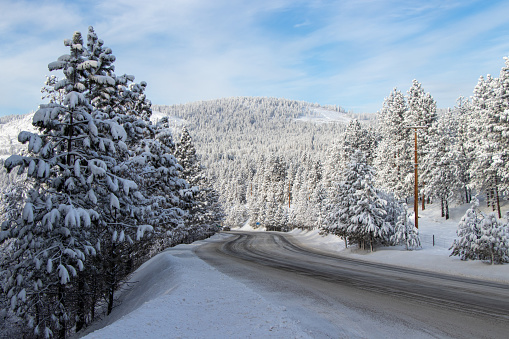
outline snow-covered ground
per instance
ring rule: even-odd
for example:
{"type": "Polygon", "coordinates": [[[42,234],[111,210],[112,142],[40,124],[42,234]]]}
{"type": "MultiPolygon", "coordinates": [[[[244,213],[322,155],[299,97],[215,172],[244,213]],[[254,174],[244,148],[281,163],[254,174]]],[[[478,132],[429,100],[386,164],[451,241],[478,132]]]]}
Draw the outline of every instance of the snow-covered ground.
{"type": "Polygon", "coordinates": [[[122,304],[113,311],[111,315],[89,328],[88,332],[105,325],[109,325],[86,336],[87,339],[128,338],[281,338],[308,338],[293,321],[286,316],[284,308],[273,304],[242,284],[216,270],[197,257],[193,251],[195,247],[210,241],[217,241],[228,235],[218,234],[212,238],[189,245],[180,245],[163,252],[141,266],[135,273],[131,279],[134,283],[131,289],[124,291],[122,304]]]}
{"type": "Polygon", "coordinates": [[[23,116],[19,119],[15,119],[7,123],[0,124],[0,158],[4,159],[11,155],[16,153],[21,150],[25,150],[26,146],[18,142],[18,136],[21,131],[25,131],[36,132],[37,130],[32,124],[34,112],[23,116]]]}
{"type": "MultiPolygon", "coordinates": [[[[450,257],[450,247],[456,237],[457,224],[462,215],[456,219],[447,221],[440,217],[439,211],[434,208],[419,212],[419,230],[422,248],[414,251],[406,251],[404,246],[386,247],[378,248],[372,253],[358,250],[354,247],[345,249],[344,241],[333,235],[321,236],[317,230],[309,231],[294,230],[290,232],[304,245],[338,253],[342,255],[357,259],[431,271],[500,282],[509,283],[509,264],[501,265],[490,265],[481,261],[461,261],[458,256],[450,257]],[[435,242],[433,246],[433,237],[435,242]]],[[[469,206],[463,206],[458,209],[465,211],[469,206]]]]}
{"type": "MultiPolygon", "coordinates": [[[[309,337],[286,313],[285,309],[265,299],[238,281],[225,275],[198,258],[192,250],[209,241],[220,241],[228,234],[218,234],[209,239],[188,245],[180,245],[163,252],[146,263],[136,271],[131,280],[136,283],[122,294],[123,303],[108,317],[89,328],[87,338],[263,338],[267,337],[302,338],[309,337]],[[102,328],[91,333],[96,328],[102,328]]],[[[447,221],[441,217],[435,204],[420,212],[419,230],[423,244],[422,249],[406,252],[403,247],[378,248],[373,254],[344,247],[344,242],[335,236],[320,236],[317,231],[303,231],[295,230],[290,233],[305,246],[313,247],[364,260],[379,262],[495,281],[509,283],[509,265],[491,265],[478,261],[465,262],[456,257],[449,257],[449,246],[455,238],[457,225],[468,206],[464,205],[453,209],[451,219],[447,221]]],[[[252,230],[247,225],[242,230],[252,230]]]]}
{"type": "Polygon", "coordinates": [[[295,120],[302,121],[318,123],[341,122],[346,124],[353,120],[345,113],[334,111],[323,108],[313,108],[313,114],[308,116],[302,116],[295,120]]]}
{"type": "Polygon", "coordinates": [[[164,117],[168,117],[171,127],[177,128],[187,124],[187,120],[181,119],[177,117],[171,116],[166,113],[154,110],[153,109],[150,119],[153,123],[156,123],[164,117]]]}

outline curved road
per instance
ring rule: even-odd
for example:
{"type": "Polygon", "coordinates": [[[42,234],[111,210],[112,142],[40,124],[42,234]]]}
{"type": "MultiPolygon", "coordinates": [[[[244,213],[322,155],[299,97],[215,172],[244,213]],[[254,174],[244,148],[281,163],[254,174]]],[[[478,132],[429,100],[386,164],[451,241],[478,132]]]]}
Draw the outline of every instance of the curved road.
{"type": "Polygon", "coordinates": [[[304,331],[315,338],[509,338],[509,285],[356,260],[306,247],[291,236],[283,233],[261,232],[229,232],[231,236],[219,242],[212,242],[195,249],[198,256],[224,273],[234,277],[284,309],[289,317],[301,326],[304,331]]]}

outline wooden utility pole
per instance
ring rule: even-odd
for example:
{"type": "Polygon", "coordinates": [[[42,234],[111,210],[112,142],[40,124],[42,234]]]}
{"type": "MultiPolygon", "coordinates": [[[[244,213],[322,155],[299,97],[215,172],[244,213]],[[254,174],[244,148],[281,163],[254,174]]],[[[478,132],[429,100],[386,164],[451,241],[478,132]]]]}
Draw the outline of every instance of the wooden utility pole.
{"type": "MultiPolygon", "coordinates": [[[[417,229],[418,227],[418,196],[419,198],[418,191],[418,155],[417,134],[417,130],[427,128],[424,126],[408,126],[407,128],[415,129],[414,130],[414,145],[415,143],[414,152],[414,219],[415,217],[414,224],[417,229]]],[[[424,195],[423,198],[424,200],[424,195]]]]}
{"type": "Polygon", "coordinates": [[[414,168],[414,178],[415,176],[414,183],[414,205],[415,221],[414,223],[416,228],[418,229],[418,166],[417,135],[417,130],[415,127],[414,131],[415,147],[414,153],[415,151],[414,159],[415,157],[414,168]]]}
{"type": "Polygon", "coordinates": [[[495,172],[494,181],[495,179],[495,185],[494,192],[496,196],[496,205],[499,219],[502,218],[501,215],[500,202],[498,188],[497,176],[495,172]]]}

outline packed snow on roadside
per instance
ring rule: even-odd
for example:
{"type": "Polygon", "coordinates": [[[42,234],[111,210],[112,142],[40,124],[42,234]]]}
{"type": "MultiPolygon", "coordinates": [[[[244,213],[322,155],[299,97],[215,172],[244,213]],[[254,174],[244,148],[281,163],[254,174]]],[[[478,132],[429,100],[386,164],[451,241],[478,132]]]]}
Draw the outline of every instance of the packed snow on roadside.
{"type": "MultiPolygon", "coordinates": [[[[222,240],[230,235],[220,233],[209,239],[188,245],[180,245],[169,249],[150,260],[140,267],[130,279],[134,283],[121,294],[121,303],[111,315],[89,327],[85,338],[204,338],[263,338],[309,338],[286,313],[285,309],[266,300],[240,282],[221,273],[197,257],[193,250],[204,243],[222,240]]],[[[447,221],[441,217],[436,205],[430,205],[425,211],[419,211],[419,231],[423,248],[407,252],[403,246],[377,248],[373,253],[358,250],[354,247],[345,249],[344,241],[333,235],[321,236],[317,230],[308,231],[296,230],[289,233],[303,245],[358,259],[488,280],[509,283],[509,265],[490,265],[480,261],[462,261],[457,257],[451,257],[449,248],[456,236],[457,224],[469,205],[459,206],[451,211],[451,219],[447,221]]],[[[239,231],[260,231],[245,224],[239,231]]]]}
{"type": "MultiPolygon", "coordinates": [[[[353,258],[369,261],[425,270],[479,279],[509,283],[509,264],[499,265],[490,265],[479,260],[463,261],[457,256],[451,257],[449,248],[457,237],[456,232],[458,224],[470,204],[465,204],[451,209],[451,217],[448,221],[440,215],[440,207],[433,203],[423,211],[419,210],[419,232],[422,248],[412,251],[407,251],[404,246],[379,247],[373,252],[361,251],[354,247],[345,249],[345,244],[343,240],[333,235],[321,236],[318,230],[307,231],[295,230],[289,232],[305,246],[317,248],[353,258]]],[[[492,213],[489,209],[483,208],[484,213],[492,213]]]]}
{"type": "Polygon", "coordinates": [[[285,313],[285,308],[271,303],[239,282],[221,273],[194,255],[193,249],[206,242],[222,240],[227,234],[217,234],[210,239],[187,245],[180,245],[169,249],[153,258],[141,266],[130,279],[133,285],[122,293],[120,306],[114,309],[111,315],[89,327],[85,339],[127,338],[301,338],[310,338],[285,313]]]}

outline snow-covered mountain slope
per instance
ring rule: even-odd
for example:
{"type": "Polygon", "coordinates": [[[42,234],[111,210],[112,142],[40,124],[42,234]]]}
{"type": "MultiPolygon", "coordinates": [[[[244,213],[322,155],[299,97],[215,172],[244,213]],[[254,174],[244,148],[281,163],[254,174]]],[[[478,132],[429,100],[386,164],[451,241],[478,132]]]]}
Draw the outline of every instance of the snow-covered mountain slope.
{"type": "Polygon", "coordinates": [[[300,121],[318,123],[330,123],[337,122],[347,124],[353,119],[352,115],[341,112],[336,111],[325,108],[320,107],[318,108],[313,108],[310,115],[305,115],[298,118],[295,120],[300,121]]]}
{"type": "Polygon", "coordinates": [[[221,162],[226,159],[236,164],[240,162],[247,163],[256,159],[261,155],[280,155],[294,162],[306,153],[321,159],[325,151],[338,136],[342,134],[347,124],[354,118],[363,121],[373,121],[375,115],[355,115],[347,112],[339,106],[321,106],[317,104],[284,99],[251,97],[237,97],[168,106],[153,105],[155,116],[167,115],[178,124],[185,123],[192,137],[203,165],[211,171],[211,176],[217,176],[217,171],[221,171],[230,165],[221,162]]]}
{"type": "MultiPolygon", "coordinates": [[[[215,140],[221,142],[232,136],[232,132],[242,133],[244,138],[249,133],[258,138],[265,131],[277,128],[281,132],[294,131],[293,122],[308,123],[335,123],[346,124],[354,118],[362,118],[346,112],[339,106],[331,106],[323,107],[317,104],[281,99],[265,98],[239,97],[168,106],[154,105],[151,120],[155,122],[166,116],[170,117],[170,122],[177,135],[183,125],[187,125],[197,142],[201,141],[200,135],[208,135],[214,131],[226,131],[230,133],[223,135],[216,135],[215,140]]],[[[37,131],[32,125],[34,112],[28,114],[8,116],[0,118],[0,157],[4,158],[25,148],[17,142],[17,137],[20,131],[37,131]]],[[[312,127],[308,134],[317,134],[312,127]]],[[[299,134],[303,139],[307,139],[305,135],[299,134]]]]}
{"type": "Polygon", "coordinates": [[[25,115],[4,117],[0,125],[0,158],[4,159],[8,157],[9,155],[17,153],[21,150],[26,147],[18,142],[18,134],[22,131],[26,131],[35,132],[36,128],[32,125],[32,121],[34,114],[33,112],[25,115]]]}
{"type": "Polygon", "coordinates": [[[168,114],[154,110],[150,119],[153,123],[156,123],[164,117],[168,117],[169,119],[170,125],[174,127],[176,131],[178,129],[177,128],[185,125],[189,123],[186,120],[178,118],[173,116],[169,116],[168,114]]]}
{"type": "Polygon", "coordinates": [[[202,101],[184,104],[167,106],[161,105],[153,105],[154,110],[160,112],[187,120],[191,124],[202,125],[205,123],[213,122],[221,124],[226,123],[232,126],[241,126],[245,123],[255,125],[268,120],[274,121],[281,120],[288,120],[319,123],[332,122],[347,123],[355,118],[368,120],[374,117],[374,115],[356,115],[351,113],[347,113],[344,109],[338,106],[320,106],[319,104],[278,98],[244,97],[233,97],[207,101],[202,101]]]}

